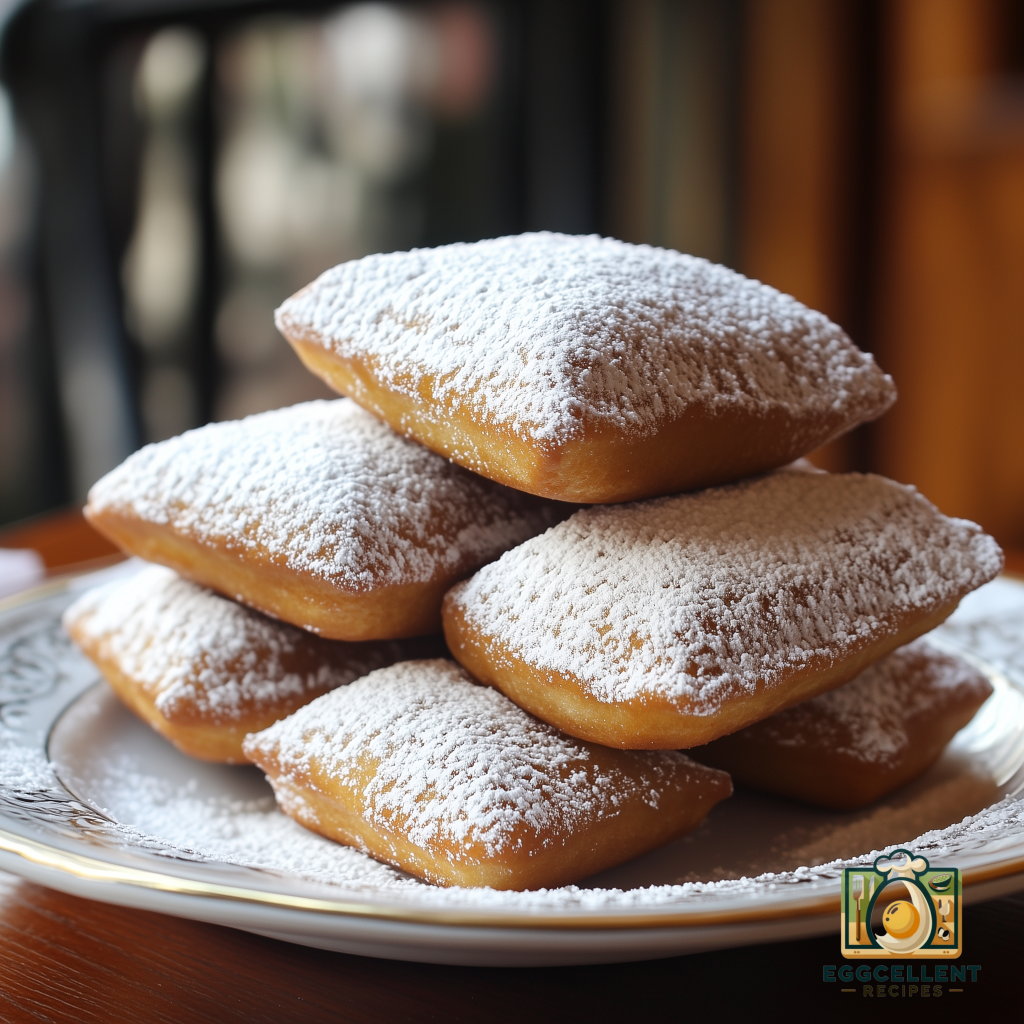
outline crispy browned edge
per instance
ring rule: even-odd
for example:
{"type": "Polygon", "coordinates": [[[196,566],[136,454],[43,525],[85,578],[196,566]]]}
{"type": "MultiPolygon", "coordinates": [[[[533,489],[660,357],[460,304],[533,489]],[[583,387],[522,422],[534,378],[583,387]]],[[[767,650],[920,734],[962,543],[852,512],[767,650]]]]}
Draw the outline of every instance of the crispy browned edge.
{"type": "Polygon", "coordinates": [[[122,672],[116,660],[109,655],[106,644],[81,630],[73,622],[68,624],[68,631],[77,645],[97,666],[111,687],[126,706],[185,754],[205,761],[234,764],[249,763],[242,750],[242,742],[246,734],[264,729],[290,714],[328,689],[308,691],[300,695],[295,695],[247,716],[232,724],[217,724],[187,725],[170,721],[157,709],[155,702],[138,682],[122,672]]]}
{"type": "Polygon", "coordinates": [[[907,742],[894,762],[873,765],[857,759],[849,750],[849,742],[839,748],[815,741],[817,735],[812,728],[798,747],[771,738],[756,728],[720,738],[707,746],[689,752],[695,759],[730,772],[737,781],[760,790],[835,810],[854,810],[870,804],[922,774],[936,761],[954,735],[970,721],[992,691],[991,685],[978,673],[988,690],[983,693],[981,687],[960,693],[955,701],[929,715],[919,715],[906,721],[907,742]]]}
{"type": "Polygon", "coordinates": [[[459,409],[442,407],[433,394],[435,377],[425,373],[416,379],[417,399],[382,386],[371,363],[340,357],[314,336],[306,337],[293,330],[286,336],[305,366],[340,394],[347,395],[398,431],[462,466],[495,481],[543,497],[579,503],[613,503],[641,499],[725,483],[789,463],[856,425],[860,420],[837,415],[799,419],[780,411],[757,415],[739,408],[716,416],[699,406],[674,421],[664,423],[654,436],[631,440],[612,428],[588,428],[583,438],[556,447],[530,443],[510,431],[479,423],[459,409]]]}
{"type": "Polygon", "coordinates": [[[236,554],[222,547],[202,543],[193,538],[114,509],[98,510],[86,505],[85,516],[97,530],[128,553],[170,567],[183,576],[271,616],[331,639],[351,641],[396,639],[440,632],[440,608],[443,595],[453,581],[449,578],[354,593],[345,592],[329,582],[282,567],[249,552],[236,554]]]}
{"type": "Polygon", "coordinates": [[[452,654],[475,678],[502,691],[519,706],[577,738],[623,749],[680,749],[701,746],[848,681],[874,661],[936,627],[956,609],[960,597],[927,614],[910,617],[887,634],[850,652],[845,658],[835,664],[819,658],[784,681],[768,687],[761,681],[753,693],[741,691],[726,699],[714,716],[689,712],[685,703],[653,694],[617,703],[606,703],[587,693],[581,681],[572,675],[539,669],[506,647],[498,636],[483,636],[470,625],[458,598],[458,588],[446,596],[443,612],[445,636],[452,654]]]}
{"type": "MultiPolygon", "coordinates": [[[[354,789],[339,786],[326,793],[324,779],[317,784],[282,775],[276,758],[268,752],[254,753],[253,759],[271,780],[281,808],[305,827],[438,885],[487,886],[496,889],[533,889],[572,883],[665,844],[695,828],[718,802],[732,794],[732,784],[727,774],[692,762],[685,769],[692,778],[676,790],[662,793],[656,809],[639,797],[623,800],[615,816],[596,819],[564,841],[543,845],[524,836],[523,848],[494,856],[481,849],[457,850],[446,845],[432,852],[395,832],[374,826],[360,815],[354,789]]],[[[598,764],[614,761],[631,774],[639,774],[618,751],[592,750],[598,764]]],[[[374,765],[362,766],[366,784],[373,777],[374,765]]]]}

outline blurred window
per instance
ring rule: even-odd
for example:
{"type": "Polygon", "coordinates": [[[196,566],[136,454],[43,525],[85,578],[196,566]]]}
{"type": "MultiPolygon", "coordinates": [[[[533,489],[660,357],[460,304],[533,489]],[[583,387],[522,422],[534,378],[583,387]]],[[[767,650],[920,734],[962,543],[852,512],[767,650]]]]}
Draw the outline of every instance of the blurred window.
{"type": "Polygon", "coordinates": [[[347,5],[318,16],[277,14],[238,22],[209,39],[186,25],[168,25],[149,35],[138,55],[132,86],[134,114],[143,126],[134,221],[122,264],[125,324],[138,350],[138,397],[145,440],[160,440],[211,418],[229,419],[331,393],[305,370],[274,329],[273,310],[284,298],[329,267],[364,254],[429,244],[445,220],[443,207],[430,193],[430,167],[448,131],[477,127],[487,118],[498,71],[495,25],[482,5],[460,4],[426,8],[376,3],[347,5]],[[203,253],[203,145],[211,146],[212,246],[203,253]],[[213,354],[203,361],[203,312],[211,307],[213,354]],[[213,107],[211,139],[203,140],[203,100],[213,107]]]}
{"type": "Polygon", "coordinates": [[[426,12],[382,3],[348,6],[320,18],[277,18],[254,21],[226,37],[216,53],[216,90],[220,115],[216,163],[216,208],[221,231],[223,287],[217,303],[215,337],[223,374],[214,402],[214,418],[235,418],[255,411],[329,394],[326,387],[304,370],[274,330],[272,312],[279,302],[330,266],[372,252],[408,248],[426,242],[426,170],[434,154],[437,119],[467,121],[481,116],[495,75],[493,29],[482,9],[471,5],[426,12]]]}

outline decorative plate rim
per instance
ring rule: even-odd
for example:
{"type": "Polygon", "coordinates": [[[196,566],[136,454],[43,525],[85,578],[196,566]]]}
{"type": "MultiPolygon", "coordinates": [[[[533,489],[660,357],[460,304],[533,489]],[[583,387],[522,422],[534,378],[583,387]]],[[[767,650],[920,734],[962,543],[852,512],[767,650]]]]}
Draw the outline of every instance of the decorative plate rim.
{"type": "MultiPolygon", "coordinates": [[[[90,882],[279,910],[290,910],[332,917],[408,924],[551,931],[589,930],[614,931],[657,930],[750,924],[839,914],[840,908],[838,868],[822,864],[818,875],[789,881],[783,874],[775,891],[778,899],[759,892],[757,902],[742,906],[753,894],[741,890],[722,895],[723,906],[702,905],[684,909],[675,906],[586,911],[539,905],[512,912],[472,907],[410,906],[385,894],[359,892],[348,898],[318,898],[241,885],[228,885],[150,868],[135,867],[69,849],[11,829],[12,817],[0,811],[0,851],[36,865],[90,882]],[[807,888],[798,893],[795,887],[806,883],[807,888]]],[[[963,868],[963,885],[968,892],[977,885],[1024,874],[1024,829],[1014,833],[1015,847],[983,863],[963,868]]],[[[0,616],[65,593],[74,585],[97,574],[94,570],[55,577],[32,589],[0,601],[0,616]]],[[[81,811],[99,816],[92,808],[84,808],[54,773],[63,795],[81,811]]],[[[42,744],[44,757],[49,729],[82,691],[68,697],[50,723],[42,744]]],[[[1016,584],[1024,580],[1005,573],[1016,584]]],[[[241,870],[260,870],[231,864],[241,870]]]]}

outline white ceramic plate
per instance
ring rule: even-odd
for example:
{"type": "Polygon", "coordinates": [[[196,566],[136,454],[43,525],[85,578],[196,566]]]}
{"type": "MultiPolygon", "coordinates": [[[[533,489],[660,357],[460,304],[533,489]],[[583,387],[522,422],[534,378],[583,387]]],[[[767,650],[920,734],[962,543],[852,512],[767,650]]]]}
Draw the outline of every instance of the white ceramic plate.
{"type": "Polygon", "coordinates": [[[457,964],[547,965],[640,959],[835,931],[838,927],[839,875],[844,864],[869,862],[879,851],[908,845],[937,863],[963,869],[968,901],[1024,889],[1024,736],[1024,585],[1003,577],[971,596],[932,638],[978,659],[997,691],[926,776],[862,812],[832,813],[742,790],[718,807],[693,835],[571,888],[523,893],[434,887],[305,831],[277,811],[268,785],[255,768],[207,765],[182,756],[121,706],[91,664],[72,647],[59,625],[60,614],[77,593],[111,574],[136,571],[129,564],[101,574],[56,583],[0,605],[0,867],[77,895],[223,924],[304,944],[366,955],[457,964]]]}

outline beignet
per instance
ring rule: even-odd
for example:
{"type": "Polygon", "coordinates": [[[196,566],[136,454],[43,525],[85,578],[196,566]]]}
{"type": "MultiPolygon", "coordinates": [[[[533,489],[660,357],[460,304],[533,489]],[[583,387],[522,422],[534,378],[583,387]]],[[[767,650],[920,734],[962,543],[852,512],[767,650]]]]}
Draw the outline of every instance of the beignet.
{"type": "Polygon", "coordinates": [[[193,430],[136,452],[92,488],[84,514],[98,530],[128,552],[172,568],[187,577],[272,616],[330,638],[353,641],[422,635],[440,631],[440,602],[451,583],[562,518],[572,510],[489,482],[399,436],[351,401],[312,402],[193,430]]]}
{"type": "Polygon", "coordinates": [[[498,688],[531,713],[580,738],[623,748],[684,748],[702,745],[850,680],[866,666],[938,625],[967,593],[994,577],[1003,566],[999,545],[972,523],[945,517],[913,489],[876,476],[782,471],[727,487],[643,503],[586,509],[506,554],[448,592],[442,616],[450,651],[475,677],[498,688]]]}
{"type": "Polygon", "coordinates": [[[842,686],[690,752],[699,761],[728,771],[736,780],[762,790],[832,809],[847,810],[861,807],[881,798],[921,774],[937,759],[951,738],[970,721],[993,690],[985,676],[961,658],[940,651],[921,639],[888,655],[842,686]]]}
{"type": "Polygon", "coordinates": [[[268,618],[183,579],[169,569],[151,565],[125,581],[118,581],[88,591],[65,612],[63,624],[78,646],[96,665],[125,704],[186,754],[213,762],[245,763],[241,742],[247,733],[261,730],[322,694],[395,661],[443,651],[442,639],[348,643],[321,639],[305,631],[268,618]]]}
{"type": "Polygon", "coordinates": [[[584,503],[622,502],[727,482],[786,463],[887,410],[896,398],[892,380],[831,321],[776,290],[700,258],[605,238],[540,233],[366,257],[334,267],[284,303],[276,313],[277,325],[310,370],[408,436],[477,473],[537,495],[584,503]]]}
{"type": "Polygon", "coordinates": [[[447,660],[398,663],[316,700],[281,722],[245,740],[245,753],[267,773],[282,809],[306,827],[438,884],[517,889],[547,887],[572,882],[650,850],[694,828],[732,788],[727,774],[698,765],[678,752],[636,753],[611,750],[571,739],[527,714],[498,692],[475,684],[461,668],[447,660]]]}

